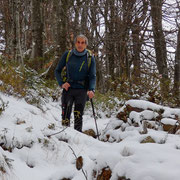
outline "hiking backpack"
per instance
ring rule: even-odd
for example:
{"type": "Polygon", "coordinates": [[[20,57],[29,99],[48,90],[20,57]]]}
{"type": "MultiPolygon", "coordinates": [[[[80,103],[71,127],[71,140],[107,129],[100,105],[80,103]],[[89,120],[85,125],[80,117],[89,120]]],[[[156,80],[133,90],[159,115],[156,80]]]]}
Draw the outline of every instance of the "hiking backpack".
{"type": "MultiPolygon", "coordinates": [[[[62,69],[61,76],[61,77],[64,83],[67,81],[67,70],[66,65],[64,65],[66,66],[62,69]]],[[[87,50],[87,55],[88,69],[89,70],[91,63],[92,56],[92,52],[88,49],[87,50]]],[[[69,50],[67,55],[66,58],[66,63],[67,65],[67,63],[73,52],[71,51],[73,50],[69,50]]]]}

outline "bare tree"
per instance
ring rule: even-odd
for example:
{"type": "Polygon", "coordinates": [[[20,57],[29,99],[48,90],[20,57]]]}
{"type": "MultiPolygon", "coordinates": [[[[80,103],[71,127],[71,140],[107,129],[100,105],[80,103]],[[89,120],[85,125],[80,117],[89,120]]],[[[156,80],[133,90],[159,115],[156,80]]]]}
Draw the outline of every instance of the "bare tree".
{"type": "Polygon", "coordinates": [[[32,0],[32,49],[31,58],[43,57],[43,30],[42,9],[42,0],[32,0]]]}
{"type": "Polygon", "coordinates": [[[13,1],[6,1],[4,0],[0,1],[0,9],[3,23],[2,21],[2,25],[4,32],[4,36],[3,36],[5,40],[5,50],[3,54],[4,54],[6,58],[10,59],[14,59],[15,55],[14,54],[14,45],[16,44],[16,40],[13,38],[15,37],[14,30],[15,28],[14,23],[15,25],[14,18],[12,17],[16,17],[13,15],[15,15],[13,9],[14,6],[13,1]]]}
{"type": "Polygon", "coordinates": [[[62,1],[57,0],[53,0],[53,6],[55,22],[54,23],[54,34],[55,52],[55,56],[54,61],[52,64],[51,68],[50,68],[48,73],[48,77],[53,78],[54,78],[54,71],[57,65],[58,61],[62,55],[67,49],[68,44],[67,41],[68,33],[67,35],[68,30],[68,26],[67,28],[68,22],[68,15],[69,1],[65,0],[60,0],[62,1]]]}
{"type": "Polygon", "coordinates": [[[21,30],[20,19],[20,15],[21,1],[19,0],[15,0],[15,19],[16,29],[15,27],[16,31],[16,37],[15,35],[16,39],[16,55],[15,60],[16,58],[23,67],[24,65],[24,54],[22,50],[21,37],[21,33],[22,35],[21,30]]]}
{"type": "Polygon", "coordinates": [[[162,11],[163,1],[150,0],[151,8],[152,26],[154,38],[154,48],[155,46],[156,57],[157,67],[160,75],[162,76],[161,83],[162,92],[166,92],[167,95],[168,83],[169,80],[168,77],[167,58],[167,55],[166,42],[162,27],[162,11]]]}
{"type": "Polygon", "coordinates": [[[147,29],[146,28],[149,17],[147,13],[148,9],[148,1],[146,0],[142,0],[142,4],[141,5],[139,1],[137,4],[134,10],[135,11],[131,29],[132,31],[132,40],[133,44],[132,53],[132,62],[134,66],[133,72],[132,72],[134,84],[138,84],[140,79],[141,73],[141,60],[140,56],[142,49],[142,45],[144,42],[145,35],[144,35],[147,29]]]}
{"type": "Polygon", "coordinates": [[[179,24],[177,39],[177,45],[175,59],[175,65],[174,80],[174,89],[175,95],[177,98],[178,104],[180,107],[180,26],[179,24]]]}

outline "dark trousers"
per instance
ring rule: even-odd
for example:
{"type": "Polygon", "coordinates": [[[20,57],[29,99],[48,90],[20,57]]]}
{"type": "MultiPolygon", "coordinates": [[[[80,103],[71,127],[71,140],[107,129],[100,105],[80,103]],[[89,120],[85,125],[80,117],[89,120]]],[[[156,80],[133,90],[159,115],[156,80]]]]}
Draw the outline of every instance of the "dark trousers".
{"type": "Polygon", "coordinates": [[[62,123],[63,125],[70,126],[70,120],[72,109],[73,104],[75,105],[74,108],[74,129],[78,130],[78,131],[82,132],[82,127],[83,113],[85,105],[87,98],[87,90],[85,89],[75,89],[69,88],[69,89],[67,92],[64,88],[62,95],[62,122],[65,120],[66,123],[64,124],[62,123]]]}

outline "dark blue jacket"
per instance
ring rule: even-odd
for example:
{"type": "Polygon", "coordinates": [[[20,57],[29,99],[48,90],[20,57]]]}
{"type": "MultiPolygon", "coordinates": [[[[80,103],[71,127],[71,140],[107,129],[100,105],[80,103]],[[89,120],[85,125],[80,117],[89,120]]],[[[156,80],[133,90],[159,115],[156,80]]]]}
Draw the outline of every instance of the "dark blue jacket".
{"type": "Polygon", "coordinates": [[[69,57],[67,64],[66,63],[66,59],[68,52],[68,51],[65,52],[61,58],[55,70],[55,75],[59,85],[61,86],[64,83],[62,79],[61,74],[62,69],[66,66],[67,76],[68,81],[70,84],[72,89],[73,88],[86,88],[89,90],[95,90],[96,80],[96,65],[95,60],[93,55],[91,58],[91,64],[89,68],[88,69],[87,50],[85,50],[86,53],[81,56],[79,55],[75,55],[75,54],[72,50],[72,54],[69,57]],[[84,81],[88,82],[87,88],[79,82],[83,82],[84,81]]]}

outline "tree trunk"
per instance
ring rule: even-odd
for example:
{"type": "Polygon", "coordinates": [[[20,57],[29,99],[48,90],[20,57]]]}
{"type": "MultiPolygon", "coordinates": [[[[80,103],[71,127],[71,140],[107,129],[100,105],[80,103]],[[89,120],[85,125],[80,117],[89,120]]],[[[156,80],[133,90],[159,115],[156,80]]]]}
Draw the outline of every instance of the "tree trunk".
{"type": "Polygon", "coordinates": [[[179,107],[180,105],[180,25],[179,27],[177,39],[177,45],[175,59],[175,66],[174,81],[174,89],[175,95],[177,98],[177,103],[179,107]]]}
{"type": "MultiPolygon", "coordinates": [[[[143,0],[142,3],[141,7],[137,7],[140,9],[143,9],[140,11],[141,15],[142,16],[138,16],[136,14],[134,20],[132,23],[132,35],[133,49],[132,62],[134,66],[134,68],[132,74],[133,83],[135,84],[139,84],[140,82],[141,71],[140,64],[141,63],[140,59],[141,49],[144,37],[143,33],[145,31],[144,26],[144,21],[147,17],[148,3],[146,0],[143,0]]],[[[135,11],[138,11],[136,6],[135,9],[136,7],[135,11]]]]}
{"type": "Polygon", "coordinates": [[[9,2],[5,0],[1,0],[0,3],[1,10],[3,22],[5,45],[5,49],[4,54],[5,58],[12,60],[16,59],[15,58],[14,47],[16,47],[16,43],[15,32],[16,29],[15,24],[15,19],[14,4],[12,0],[9,1],[9,2]]]}
{"type": "Polygon", "coordinates": [[[43,28],[42,13],[41,0],[32,0],[32,51],[31,58],[43,57],[43,28]]]}
{"type": "Polygon", "coordinates": [[[133,49],[133,53],[132,62],[134,65],[133,78],[135,81],[133,82],[137,83],[139,82],[140,74],[140,54],[142,42],[141,44],[140,39],[140,33],[141,29],[140,27],[140,23],[138,19],[139,18],[135,18],[132,29],[132,33],[133,49]]]}
{"type": "Polygon", "coordinates": [[[115,14],[115,2],[116,1],[112,0],[110,1],[109,2],[110,11],[109,15],[110,13],[109,20],[110,18],[109,24],[108,31],[109,29],[108,36],[109,41],[108,44],[108,50],[109,66],[109,70],[112,82],[113,81],[115,80],[115,70],[114,72],[115,66],[115,44],[114,42],[115,24],[114,18],[115,14]]]}
{"type": "Polygon", "coordinates": [[[84,1],[82,13],[81,18],[81,30],[82,28],[81,33],[87,36],[88,32],[88,22],[87,24],[88,20],[88,11],[89,1],[84,1]]]}
{"type": "Polygon", "coordinates": [[[24,59],[22,50],[21,41],[21,34],[20,19],[20,4],[21,6],[20,2],[21,4],[20,0],[16,0],[15,4],[16,4],[15,20],[16,28],[15,27],[16,31],[16,54],[15,58],[19,63],[20,64],[23,66],[24,64],[24,59]]]}
{"type": "Polygon", "coordinates": [[[121,32],[119,49],[120,51],[119,55],[120,59],[120,75],[123,80],[126,80],[130,78],[130,63],[131,59],[129,57],[128,46],[129,46],[128,44],[130,40],[130,36],[129,38],[130,32],[130,28],[132,25],[132,15],[134,7],[136,0],[132,0],[130,1],[126,0],[122,0],[122,17],[121,21],[120,32],[121,32]]]}
{"type": "Polygon", "coordinates": [[[165,37],[163,33],[162,24],[162,9],[163,1],[161,0],[150,0],[151,7],[151,11],[152,23],[154,39],[154,43],[156,55],[156,61],[158,70],[161,77],[161,87],[162,93],[167,95],[168,91],[167,92],[169,85],[168,73],[167,62],[167,54],[165,37]]]}
{"type": "MultiPolygon", "coordinates": [[[[102,74],[102,64],[98,55],[99,47],[100,43],[98,39],[99,36],[97,24],[98,24],[98,9],[97,11],[98,4],[98,0],[92,0],[90,4],[90,16],[89,14],[91,21],[91,31],[90,31],[87,33],[89,41],[89,46],[90,48],[94,53],[96,60],[96,71],[97,77],[96,81],[97,89],[99,89],[101,93],[102,92],[105,90],[104,84],[104,80],[102,74]]],[[[86,21],[86,25],[87,27],[87,23],[86,21]]],[[[87,12],[88,14],[88,11],[87,12]]]]}
{"type": "Polygon", "coordinates": [[[55,31],[54,29],[55,37],[55,56],[54,61],[48,73],[48,77],[52,79],[54,79],[54,72],[60,58],[67,49],[67,32],[68,32],[67,28],[68,20],[67,22],[68,12],[68,7],[69,1],[65,0],[60,0],[62,1],[56,0],[53,1],[53,5],[55,16],[55,31]]]}
{"type": "Polygon", "coordinates": [[[80,11],[81,7],[80,9],[81,3],[81,1],[80,0],[76,0],[74,6],[75,15],[74,20],[73,27],[74,37],[75,37],[79,34],[81,33],[81,28],[79,23],[80,19],[80,11]]]}

